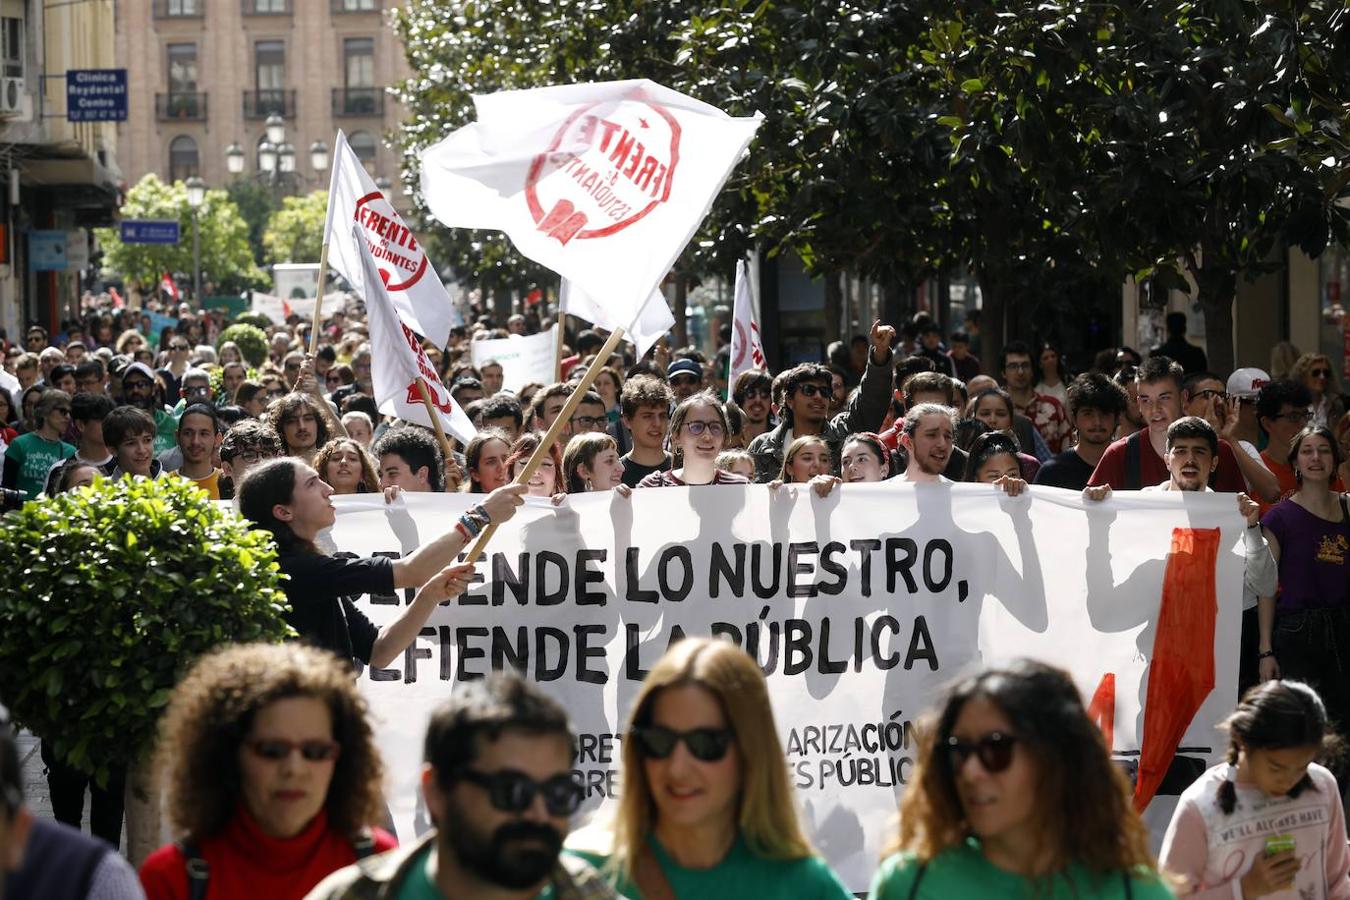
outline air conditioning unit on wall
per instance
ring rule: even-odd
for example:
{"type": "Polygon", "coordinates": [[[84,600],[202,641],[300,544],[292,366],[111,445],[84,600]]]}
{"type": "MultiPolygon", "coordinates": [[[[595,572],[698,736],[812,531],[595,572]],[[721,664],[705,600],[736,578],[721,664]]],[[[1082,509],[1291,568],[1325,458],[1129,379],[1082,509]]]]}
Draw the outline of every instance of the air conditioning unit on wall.
{"type": "Polygon", "coordinates": [[[25,78],[0,77],[0,116],[13,116],[20,115],[24,112],[26,95],[25,78]]]}

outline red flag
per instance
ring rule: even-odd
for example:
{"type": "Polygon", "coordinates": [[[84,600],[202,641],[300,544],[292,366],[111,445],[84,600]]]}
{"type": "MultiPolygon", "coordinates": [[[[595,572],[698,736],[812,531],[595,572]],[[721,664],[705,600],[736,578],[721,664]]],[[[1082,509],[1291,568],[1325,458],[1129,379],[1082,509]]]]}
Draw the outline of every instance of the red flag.
{"type": "Polygon", "coordinates": [[[161,292],[165,295],[170,297],[177,303],[180,299],[180,293],[173,279],[172,274],[167,272],[163,274],[160,285],[161,292]]]}
{"type": "Polygon", "coordinates": [[[109,294],[112,300],[115,309],[121,309],[125,307],[125,302],[119,292],[114,288],[109,288],[109,294]]]}

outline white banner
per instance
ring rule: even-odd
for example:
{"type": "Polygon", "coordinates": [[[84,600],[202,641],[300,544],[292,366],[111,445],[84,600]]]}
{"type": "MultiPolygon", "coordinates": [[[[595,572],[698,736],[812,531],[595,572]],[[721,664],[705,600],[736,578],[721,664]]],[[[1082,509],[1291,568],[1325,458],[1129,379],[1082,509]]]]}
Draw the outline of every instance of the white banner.
{"type": "Polygon", "coordinates": [[[646,303],[698,228],[721,187],[757,130],[763,117],[734,118],[712,106],[647,80],[557,86],[473,96],[478,120],[457,130],[422,153],[421,188],[426,204],[436,218],[447,226],[505,231],[522,254],[564,276],[593,297],[605,314],[589,320],[604,327],[632,330],[646,303]]]}
{"type": "Polygon", "coordinates": [[[356,246],[365,270],[365,296],[370,340],[372,389],[380,412],[431,428],[435,426],[422,399],[422,383],[431,395],[429,404],[435,409],[443,431],[467,445],[476,433],[474,426],[443,384],[417,335],[395,307],[378,274],[375,261],[365,243],[356,246]]]}
{"type": "MultiPolygon", "coordinates": [[[[316,302],[314,297],[285,298],[253,290],[250,302],[251,310],[266,315],[277,325],[284,325],[292,314],[304,320],[312,320],[316,302]]],[[[341,291],[325,294],[323,308],[330,312],[345,308],[345,296],[341,291]]]]}
{"type": "Polygon", "coordinates": [[[359,246],[362,242],[374,258],[381,278],[395,307],[414,329],[442,349],[448,344],[451,326],[459,323],[459,315],[424,249],[392,203],[381,193],[339,129],[335,139],[324,240],[329,242],[328,263],[359,293],[366,289],[359,246]]]}
{"type": "Polygon", "coordinates": [[[530,382],[549,384],[555,379],[556,334],[557,324],[544,331],[533,335],[489,340],[478,340],[469,342],[472,363],[477,369],[490,360],[501,364],[503,372],[503,390],[515,392],[530,382]]]}
{"type": "MultiPolygon", "coordinates": [[[[1088,509],[1076,493],[1043,487],[1011,500],[982,485],[845,485],[825,500],[794,486],[701,487],[574,495],[560,507],[533,498],[500,530],[477,567],[483,582],[434,612],[415,644],[389,669],[360,673],[386,766],[392,813],[402,841],[428,826],[416,787],[425,722],[456,679],[481,676],[495,666],[516,665],[567,706],[580,736],[577,768],[588,789],[588,812],[615,797],[618,734],[642,676],[677,634],[721,634],[751,650],[767,673],[777,721],[810,836],[852,891],[863,891],[894,828],[897,794],[912,772],[916,749],[913,725],[949,682],[976,667],[1028,656],[1048,660],[1071,671],[1107,734],[1119,763],[1156,771],[1150,790],[1170,775],[1145,816],[1158,839],[1182,787],[1223,755],[1224,744],[1214,725],[1236,704],[1237,653],[1243,576],[1242,523],[1230,495],[1121,493],[1088,509]],[[1149,717],[1145,698],[1167,696],[1149,717]]],[[[400,556],[443,532],[474,496],[406,494],[388,507],[377,494],[337,497],[338,519],[326,544],[355,553],[400,556]]],[[[357,605],[378,624],[387,623],[410,598],[362,597],[357,605]]]]}

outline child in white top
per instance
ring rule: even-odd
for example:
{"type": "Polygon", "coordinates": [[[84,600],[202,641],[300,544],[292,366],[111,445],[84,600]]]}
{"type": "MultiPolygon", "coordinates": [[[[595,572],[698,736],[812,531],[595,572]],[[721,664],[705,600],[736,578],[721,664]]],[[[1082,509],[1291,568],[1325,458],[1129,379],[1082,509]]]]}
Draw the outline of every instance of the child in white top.
{"type": "Polygon", "coordinates": [[[1224,724],[1230,735],[1228,761],[1207,771],[1183,793],[1164,838],[1159,867],[1187,881],[1177,896],[1205,898],[1276,898],[1350,900],[1350,853],[1347,849],[1345,820],[1339,787],[1329,770],[1313,762],[1331,743],[1325,709],[1315,690],[1304,684],[1291,681],[1268,681],[1249,690],[1224,724]]]}

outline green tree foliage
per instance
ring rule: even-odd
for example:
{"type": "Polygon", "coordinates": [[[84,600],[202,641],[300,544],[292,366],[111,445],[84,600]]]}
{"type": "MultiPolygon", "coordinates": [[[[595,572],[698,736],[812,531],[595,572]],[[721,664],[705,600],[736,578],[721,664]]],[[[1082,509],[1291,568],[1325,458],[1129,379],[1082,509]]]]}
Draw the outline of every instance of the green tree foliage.
{"type": "Polygon", "coordinates": [[[270,534],[253,530],[235,514],[212,503],[206,493],[185,479],[97,481],[92,487],[34,501],[0,519],[0,546],[13,564],[0,568],[0,693],[18,721],[41,735],[59,756],[105,783],[110,767],[137,763],[153,743],[157,721],[177,680],[200,655],[227,642],[278,641],[292,633],[284,618],[289,605],[278,587],[280,574],[270,534]]]}
{"type": "Polygon", "coordinates": [[[245,363],[250,367],[258,367],[268,360],[269,347],[267,333],[255,325],[244,323],[237,323],[223,330],[218,337],[217,349],[228,342],[234,342],[239,348],[245,363]]]}
{"type": "MultiPolygon", "coordinates": [[[[119,213],[123,219],[178,220],[181,240],[175,245],[123,244],[117,228],[97,229],[96,234],[104,250],[104,265],[112,272],[145,285],[156,285],[164,272],[184,274],[193,272],[192,215],[183,183],[165,184],[151,172],[130,189],[119,213]]],[[[255,263],[247,241],[247,227],[238,210],[223,190],[208,190],[198,214],[200,253],[203,282],[214,282],[220,290],[230,293],[264,282],[265,276],[255,263]]]]}
{"type": "Polygon", "coordinates": [[[262,266],[265,261],[263,234],[273,213],[280,208],[275,189],[254,178],[237,177],[226,188],[226,192],[237,207],[248,228],[248,241],[256,264],[262,266]]]}
{"type": "Polygon", "coordinates": [[[316,190],[305,196],[285,198],[280,209],[273,213],[262,236],[267,261],[273,263],[302,263],[317,262],[320,256],[324,232],[328,198],[327,190],[316,190]]]}

